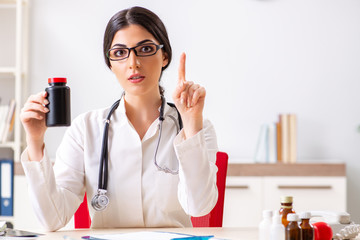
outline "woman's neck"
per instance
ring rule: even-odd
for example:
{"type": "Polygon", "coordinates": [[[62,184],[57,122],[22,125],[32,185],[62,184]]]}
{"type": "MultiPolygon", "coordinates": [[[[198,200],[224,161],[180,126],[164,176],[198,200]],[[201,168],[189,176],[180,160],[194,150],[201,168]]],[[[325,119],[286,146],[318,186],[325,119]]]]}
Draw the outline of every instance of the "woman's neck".
{"type": "Polygon", "coordinates": [[[159,92],[157,95],[153,94],[152,96],[148,95],[143,95],[141,96],[137,95],[125,94],[124,98],[125,104],[126,113],[127,117],[132,124],[139,135],[141,140],[150,126],[159,116],[159,108],[161,105],[161,97],[159,92]]]}

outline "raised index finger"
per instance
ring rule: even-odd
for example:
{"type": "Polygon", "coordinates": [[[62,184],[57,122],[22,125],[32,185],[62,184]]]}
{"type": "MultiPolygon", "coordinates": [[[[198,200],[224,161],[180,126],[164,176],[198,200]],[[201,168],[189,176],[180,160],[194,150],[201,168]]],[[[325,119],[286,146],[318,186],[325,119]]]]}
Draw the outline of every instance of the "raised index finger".
{"type": "Polygon", "coordinates": [[[182,53],[180,57],[180,62],[178,71],[178,75],[179,79],[178,78],[178,83],[186,82],[185,75],[185,68],[186,54],[184,53],[182,53]]]}

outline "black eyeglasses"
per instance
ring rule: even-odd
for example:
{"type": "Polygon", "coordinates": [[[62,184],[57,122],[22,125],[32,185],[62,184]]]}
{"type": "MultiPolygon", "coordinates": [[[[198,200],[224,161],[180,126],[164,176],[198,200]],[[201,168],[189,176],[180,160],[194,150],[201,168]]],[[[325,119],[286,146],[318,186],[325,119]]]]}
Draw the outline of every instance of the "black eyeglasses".
{"type": "Polygon", "coordinates": [[[108,49],[107,56],[108,58],[113,61],[117,61],[125,59],[129,57],[131,50],[133,50],[136,56],[143,57],[151,56],[156,54],[158,50],[162,48],[164,46],[162,45],[157,45],[154,43],[149,43],[147,44],[142,44],[131,48],[119,47],[115,47],[109,50],[108,49]]]}

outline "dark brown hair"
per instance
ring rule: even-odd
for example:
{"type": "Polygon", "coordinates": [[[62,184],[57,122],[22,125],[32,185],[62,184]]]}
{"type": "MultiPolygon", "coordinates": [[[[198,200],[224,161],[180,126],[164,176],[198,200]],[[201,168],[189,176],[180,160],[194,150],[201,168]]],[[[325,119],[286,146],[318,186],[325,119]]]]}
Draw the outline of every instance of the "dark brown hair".
{"type": "MultiPolygon", "coordinates": [[[[106,64],[110,69],[111,67],[110,61],[106,54],[111,47],[111,44],[116,33],[120,30],[132,24],[136,24],[141,26],[154,36],[159,43],[165,45],[162,49],[165,53],[168,59],[168,64],[164,67],[162,67],[162,71],[165,70],[169,65],[171,61],[172,53],[170,42],[164,23],[161,20],[156,14],[149,10],[145,8],[141,7],[134,7],[125,9],[115,14],[109,21],[106,27],[104,38],[103,50],[106,64]]],[[[165,90],[159,85],[160,94],[163,95],[165,90]]],[[[162,72],[161,73],[160,77],[161,79],[162,72]]]]}
{"type": "MultiPolygon", "coordinates": [[[[107,56],[107,52],[111,47],[112,42],[115,35],[118,31],[132,24],[136,24],[141,26],[154,36],[154,37],[159,43],[165,45],[162,49],[165,53],[168,59],[168,64],[162,68],[162,71],[166,69],[170,63],[172,58],[172,51],[166,28],[160,18],[156,14],[149,10],[145,8],[136,6],[131,8],[122,10],[115,14],[109,21],[106,28],[104,36],[103,48],[103,52],[106,64],[111,69],[111,63],[107,56]]],[[[160,86],[160,93],[163,94],[163,90],[160,86]]]]}

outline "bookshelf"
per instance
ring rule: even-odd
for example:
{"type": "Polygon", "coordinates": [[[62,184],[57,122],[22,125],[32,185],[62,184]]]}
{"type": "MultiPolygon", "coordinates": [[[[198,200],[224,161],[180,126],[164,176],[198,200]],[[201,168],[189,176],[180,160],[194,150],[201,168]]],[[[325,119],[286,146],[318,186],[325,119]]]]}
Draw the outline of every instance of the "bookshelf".
{"type": "Polygon", "coordinates": [[[22,129],[19,117],[21,108],[23,103],[24,90],[27,89],[28,66],[27,62],[28,56],[28,0],[0,0],[0,10],[1,14],[0,25],[0,37],[2,44],[0,50],[3,54],[0,54],[0,87],[0,98],[2,98],[1,104],[3,105],[7,104],[11,99],[15,99],[16,104],[15,113],[15,118],[12,137],[8,140],[4,142],[0,142],[0,159],[5,157],[9,158],[8,154],[4,154],[4,152],[10,152],[15,162],[19,162],[20,156],[22,149],[22,129]]]}

